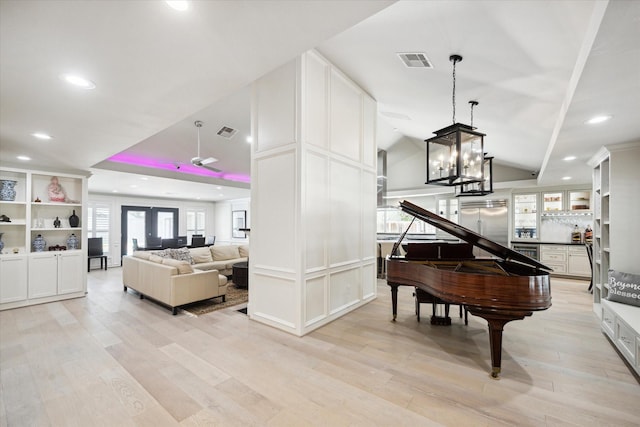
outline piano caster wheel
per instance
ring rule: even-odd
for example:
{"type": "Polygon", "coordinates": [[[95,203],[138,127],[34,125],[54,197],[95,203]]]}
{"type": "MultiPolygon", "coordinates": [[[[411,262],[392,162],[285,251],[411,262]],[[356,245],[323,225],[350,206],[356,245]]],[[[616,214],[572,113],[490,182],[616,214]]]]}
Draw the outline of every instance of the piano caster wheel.
{"type": "Polygon", "coordinates": [[[497,380],[501,379],[499,377],[499,376],[501,369],[500,367],[492,367],[492,371],[490,375],[491,378],[497,380]]]}

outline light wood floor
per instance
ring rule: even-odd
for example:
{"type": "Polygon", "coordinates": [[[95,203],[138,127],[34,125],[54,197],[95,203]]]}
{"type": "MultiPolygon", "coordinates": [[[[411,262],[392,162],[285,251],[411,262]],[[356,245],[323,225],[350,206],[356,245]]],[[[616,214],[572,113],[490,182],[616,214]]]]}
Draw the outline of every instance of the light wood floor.
{"type": "Polygon", "coordinates": [[[637,426],[640,422],[640,386],[598,327],[585,282],[552,279],[553,308],[505,326],[502,378],[498,381],[488,378],[490,359],[486,322],[471,315],[468,327],[455,317],[451,327],[431,327],[426,315],[422,323],[416,322],[410,289],[400,289],[398,322],[391,323],[389,291],[384,281],[379,281],[379,299],[301,339],[251,321],[231,308],[194,318],[183,314],[172,316],[169,310],[122,291],[119,268],[89,273],[89,297],[0,312],[0,426],[192,426],[209,425],[232,426],[442,426],[637,426]]]}

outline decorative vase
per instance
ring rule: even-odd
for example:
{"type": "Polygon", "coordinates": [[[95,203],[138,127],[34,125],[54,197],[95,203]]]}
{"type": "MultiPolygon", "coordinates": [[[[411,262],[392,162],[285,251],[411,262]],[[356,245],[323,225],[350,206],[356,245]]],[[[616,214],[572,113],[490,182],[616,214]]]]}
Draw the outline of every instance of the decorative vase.
{"type": "Polygon", "coordinates": [[[11,180],[0,180],[0,200],[5,201],[15,201],[16,194],[15,187],[17,181],[11,180]]]}
{"type": "Polygon", "coordinates": [[[74,236],[76,235],[72,233],[68,238],[66,242],[67,244],[67,249],[71,250],[78,249],[78,246],[79,242],[77,236],[74,236]]]}
{"type": "Polygon", "coordinates": [[[38,234],[34,240],[33,243],[33,248],[34,252],[42,252],[46,246],[46,242],[44,238],[39,234],[38,234]]]}
{"type": "Polygon", "coordinates": [[[56,218],[53,223],[55,228],[60,228],[61,224],[60,219],[59,221],[59,217],[56,217],[56,218]]]}
{"type": "Polygon", "coordinates": [[[4,247],[4,242],[2,240],[3,233],[0,233],[0,254],[3,249],[4,247]]]}
{"type": "Polygon", "coordinates": [[[71,216],[69,217],[69,221],[70,227],[72,227],[74,228],[79,226],[79,217],[75,214],[75,210],[73,210],[73,212],[71,216]]]}

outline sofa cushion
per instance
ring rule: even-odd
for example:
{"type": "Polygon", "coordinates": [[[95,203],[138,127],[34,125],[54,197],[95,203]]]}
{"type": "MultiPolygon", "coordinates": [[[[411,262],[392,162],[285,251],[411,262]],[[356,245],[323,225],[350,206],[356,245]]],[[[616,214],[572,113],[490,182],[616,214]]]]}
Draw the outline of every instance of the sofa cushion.
{"type": "Polygon", "coordinates": [[[220,246],[211,246],[210,248],[214,261],[226,260],[240,258],[239,250],[237,245],[224,245],[220,246]]]}
{"type": "Polygon", "coordinates": [[[240,245],[239,248],[239,253],[240,257],[243,257],[248,258],[249,256],[249,246],[247,245],[240,245]]]}
{"type": "Polygon", "coordinates": [[[158,263],[162,263],[163,259],[167,259],[155,254],[151,254],[148,260],[152,262],[158,263]]]}
{"type": "Polygon", "coordinates": [[[193,269],[190,263],[186,261],[169,258],[162,258],[162,264],[165,265],[177,268],[178,274],[188,274],[193,273],[193,269]]]}
{"type": "Polygon", "coordinates": [[[212,262],[213,260],[211,252],[208,247],[201,247],[199,248],[193,248],[189,250],[194,264],[196,264],[212,262]]]}
{"type": "Polygon", "coordinates": [[[221,272],[227,270],[227,262],[225,261],[210,261],[212,262],[197,264],[193,266],[196,268],[205,271],[213,270],[217,270],[221,272]]]}
{"type": "Polygon", "coordinates": [[[132,255],[134,257],[146,260],[149,260],[149,257],[152,255],[151,252],[145,251],[134,251],[132,255]]]}
{"type": "Polygon", "coordinates": [[[172,259],[177,260],[186,261],[190,264],[194,264],[194,261],[188,248],[179,248],[175,249],[166,249],[166,251],[172,259]]]}

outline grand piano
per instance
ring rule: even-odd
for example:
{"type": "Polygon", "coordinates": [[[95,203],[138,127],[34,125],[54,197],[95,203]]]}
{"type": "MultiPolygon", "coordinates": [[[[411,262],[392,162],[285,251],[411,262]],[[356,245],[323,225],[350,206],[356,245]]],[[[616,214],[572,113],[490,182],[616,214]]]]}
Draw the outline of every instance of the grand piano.
{"type": "Polygon", "coordinates": [[[423,243],[410,245],[406,255],[398,255],[398,250],[406,232],[397,241],[387,262],[387,282],[391,289],[393,321],[397,315],[397,294],[399,286],[413,286],[432,296],[436,302],[463,305],[470,314],[486,319],[488,323],[491,354],[491,377],[498,379],[501,368],[502,334],[504,325],[513,320],[520,320],[536,311],[545,310],[551,306],[549,274],[550,268],[529,257],[523,255],[407,201],[402,201],[399,206],[404,212],[428,223],[466,242],[457,247],[455,243],[423,243]],[[474,257],[472,252],[463,247],[471,244],[493,255],[486,258],[474,257]]]}

